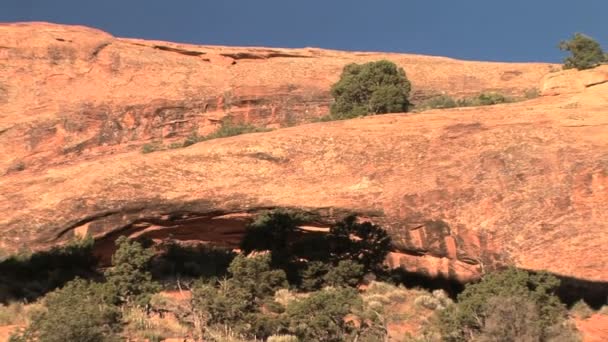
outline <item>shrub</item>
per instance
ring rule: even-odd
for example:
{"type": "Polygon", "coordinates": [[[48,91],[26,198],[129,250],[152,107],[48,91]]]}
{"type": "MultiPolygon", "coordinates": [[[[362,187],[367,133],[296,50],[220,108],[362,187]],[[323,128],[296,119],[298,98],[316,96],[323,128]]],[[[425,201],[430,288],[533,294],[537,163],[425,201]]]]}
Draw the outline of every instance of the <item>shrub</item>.
{"type": "Polygon", "coordinates": [[[232,326],[237,326],[241,324],[244,319],[246,313],[254,310],[250,293],[238,286],[238,283],[226,280],[219,282],[217,287],[211,283],[201,283],[197,284],[193,287],[192,298],[193,306],[204,316],[204,320],[208,324],[228,324],[232,326]]]}
{"type": "Polygon", "coordinates": [[[525,89],[524,95],[525,99],[532,99],[536,98],[540,96],[540,90],[536,88],[531,88],[526,90],[525,89]]]}
{"type": "Polygon", "coordinates": [[[589,69],[597,66],[606,60],[601,47],[597,41],[590,37],[577,32],[571,40],[563,41],[559,45],[560,50],[570,52],[570,56],[564,59],[564,69],[568,69],[575,68],[579,70],[589,69]]]}
{"type": "Polygon", "coordinates": [[[266,254],[248,258],[242,255],[237,256],[230,265],[229,270],[230,277],[217,283],[206,283],[200,282],[196,284],[193,291],[192,302],[200,321],[203,321],[210,325],[223,325],[227,329],[249,336],[266,337],[277,332],[281,324],[280,319],[276,317],[267,317],[259,311],[263,305],[272,312],[283,312],[283,306],[279,303],[274,301],[272,297],[278,289],[287,286],[285,274],[282,270],[271,270],[270,265],[270,256],[266,254]]]}
{"type": "Polygon", "coordinates": [[[457,107],[463,107],[482,106],[498,104],[512,102],[513,100],[511,98],[507,97],[502,94],[494,92],[484,92],[475,97],[461,99],[457,101],[457,107]]]}
{"type": "Polygon", "coordinates": [[[363,265],[365,272],[377,270],[383,262],[391,247],[391,241],[390,237],[386,231],[380,227],[369,222],[358,223],[356,216],[350,216],[330,227],[329,238],[332,259],[336,261],[345,260],[349,260],[357,262],[363,265]]]}
{"type": "Polygon", "coordinates": [[[414,302],[417,305],[425,308],[431,310],[442,310],[449,306],[449,305],[453,303],[452,301],[443,290],[434,290],[431,295],[422,295],[417,297],[414,302]]]}
{"type": "Polygon", "coordinates": [[[26,316],[24,304],[16,302],[14,302],[7,305],[0,304],[0,326],[12,325],[17,324],[24,323],[26,320],[26,316]]]}
{"type": "Polygon", "coordinates": [[[108,302],[104,300],[103,289],[101,285],[79,279],[67,283],[64,287],[49,294],[45,299],[46,310],[32,318],[32,322],[28,328],[14,337],[13,341],[43,341],[47,342],[80,341],[119,341],[116,334],[120,327],[120,315],[118,310],[108,302]]]}
{"type": "Polygon", "coordinates": [[[126,237],[122,236],[115,241],[118,248],[112,257],[112,267],[106,270],[104,273],[106,280],[106,287],[108,295],[112,296],[116,303],[144,307],[149,304],[151,296],[160,290],[160,286],[156,282],[152,281],[152,276],[148,270],[150,262],[154,254],[152,250],[144,248],[139,242],[128,240],[126,237]]]}
{"type": "Polygon", "coordinates": [[[251,133],[262,132],[266,132],[272,130],[267,128],[257,127],[253,125],[244,123],[235,123],[230,119],[222,121],[222,122],[218,130],[205,136],[201,136],[195,131],[190,134],[181,144],[177,143],[173,143],[168,147],[172,149],[183,147],[187,147],[203,141],[234,136],[251,133]]]}
{"type": "Polygon", "coordinates": [[[398,67],[390,61],[382,60],[361,65],[355,64],[350,64],[345,67],[339,81],[332,86],[331,92],[335,102],[331,106],[331,119],[344,119],[371,114],[378,114],[400,112],[406,112],[409,105],[408,99],[411,88],[410,84],[403,69],[398,67]]]}
{"type": "Polygon", "coordinates": [[[591,307],[582,299],[578,301],[572,306],[571,311],[577,316],[583,319],[587,319],[593,315],[593,311],[591,307]]]}
{"type": "Polygon", "coordinates": [[[426,109],[444,109],[458,107],[458,102],[448,95],[440,95],[430,99],[419,105],[419,108],[423,110],[426,109]]]}
{"type": "Polygon", "coordinates": [[[481,106],[498,104],[510,102],[510,100],[505,96],[499,93],[491,92],[485,92],[481,94],[477,98],[479,105],[482,105],[481,106]]]}
{"type": "Polygon", "coordinates": [[[280,265],[284,266],[291,258],[288,246],[288,238],[306,218],[302,215],[291,211],[278,209],[258,216],[254,222],[248,226],[245,236],[241,243],[241,247],[246,254],[256,251],[270,251],[272,256],[272,264],[276,266],[280,265]]]}
{"type": "Polygon", "coordinates": [[[268,337],[267,342],[297,342],[300,340],[296,337],[298,336],[290,335],[273,335],[268,337]]]}
{"type": "Polygon", "coordinates": [[[164,253],[161,257],[154,260],[153,265],[154,275],[158,277],[169,275],[182,277],[203,278],[209,279],[215,277],[220,278],[226,275],[230,264],[237,254],[231,250],[200,245],[189,247],[172,243],[167,245],[164,253]]]}
{"type": "Polygon", "coordinates": [[[309,297],[299,300],[291,302],[287,307],[286,314],[287,327],[289,332],[304,341],[344,341],[345,337],[355,331],[355,327],[350,323],[345,320],[345,317],[352,312],[362,307],[363,303],[355,290],[350,288],[333,289],[329,288],[316,292],[312,293],[309,297]]]}
{"type": "Polygon", "coordinates": [[[142,146],[141,152],[144,154],[146,154],[161,150],[164,148],[162,144],[158,142],[154,142],[150,143],[147,143],[142,146]]]}
{"type": "MultiPolygon", "coordinates": [[[[537,325],[540,336],[544,339],[548,334],[550,328],[563,321],[565,316],[565,309],[554,293],[560,281],[554,277],[544,273],[534,274],[512,268],[501,272],[496,272],[485,276],[479,283],[467,285],[464,291],[459,295],[457,304],[449,306],[439,314],[441,331],[445,341],[458,341],[471,338],[492,331],[498,331],[497,328],[486,326],[490,317],[498,322],[509,322],[515,320],[535,320],[528,323],[532,326],[537,325]],[[529,307],[519,311],[515,309],[519,304],[524,302],[530,303],[529,307]],[[516,319],[510,316],[523,314],[516,319]],[[499,297],[499,301],[491,300],[499,297]]],[[[512,336],[508,340],[518,340],[518,336],[512,336]]]]}
{"type": "Polygon", "coordinates": [[[364,273],[364,266],[354,261],[350,260],[340,260],[336,266],[330,268],[326,275],[322,278],[327,286],[339,287],[344,286],[356,287],[361,281],[363,277],[364,273]]]}
{"type": "Polygon", "coordinates": [[[329,270],[329,266],[327,263],[318,261],[312,261],[307,264],[306,268],[302,271],[301,278],[301,288],[306,291],[314,291],[320,289],[323,285],[325,281],[324,278],[329,270]]]}
{"type": "Polygon", "coordinates": [[[286,306],[292,301],[297,299],[297,298],[296,294],[288,289],[280,289],[275,292],[274,297],[274,301],[281,304],[281,305],[286,306]]]}
{"type": "Polygon", "coordinates": [[[232,120],[227,120],[222,122],[218,130],[202,138],[202,140],[209,140],[214,139],[234,136],[244,134],[260,132],[265,132],[270,131],[270,129],[257,127],[250,124],[240,123],[233,123],[232,120]]]}
{"type": "Polygon", "coordinates": [[[260,299],[268,296],[272,296],[276,290],[287,287],[286,275],[284,271],[271,269],[271,256],[267,254],[251,257],[247,257],[239,254],[231,263],[228,270],[232,281],[237,283],[239,287],[251,294],[255,298],[260,299]]]}

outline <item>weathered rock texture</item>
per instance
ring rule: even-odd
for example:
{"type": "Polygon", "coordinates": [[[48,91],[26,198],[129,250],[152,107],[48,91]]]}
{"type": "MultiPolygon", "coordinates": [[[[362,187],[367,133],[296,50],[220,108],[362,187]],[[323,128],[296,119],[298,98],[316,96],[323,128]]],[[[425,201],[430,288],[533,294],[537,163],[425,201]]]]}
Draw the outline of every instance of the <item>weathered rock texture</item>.
{"type": "MultiPolygon", "coordinates": [[[[161,230],[176,238],[206,240],[234,245],[251,215],[270,207],[294,207],[319,215],[311,225],[322,227],[352,211],[386,227],[394,238],[395,250],[388,262],[412,271],[466,281],[495,265],[506,264],[597,281],[608,281],[608,83],[592,84],[577,92],[506,105],[378,116],[339,122],[318,123],[204,142],[182,149],[143,154],[128,147],[153,137],[187,134],[188,130],[212,128],[210,122],[226,115],[227,91],[232,91],[234,113],[264,124],[282,123],[280,116],[292,112],[297,121],[323,112],[328,105],[327,90],[346,62],[391,58],[406,68],[419,96],[444,90],[457,96],[491,89],[518,92],[535,86],[550,66],[467,62],[431,57],[347,53],[316,50],[273,50],[206,47],[117,39],[95,30],[48,25],[0,25],[1,77],[6,100],[0,110],[0,166],[13,169],[0,178],[0,248],[10,252],[24,247],[43,248],[69,240],[74,235],[90,233],[103,240],[121,233],[158,235],[161,230]],[[74,52],[53,52],[55,44],[74,52]]],[[[560,75],[576,80],[578,73],[560,75]]]]}
{"type": "Polygon", "coordinates": [[[196,46],[164,42],[114,38],[109,34],[89,28],[36,23],[32,24],[0,24],[0,156],[0,175],[8,169],[44,166],[76,161],[85,158],[137,149],[151,140],[161,140],[166,143],[181,139],[195,131],[202,135],[214,130],[226,116],[264,126],[290,126],[326,114],[331,99],[329,91],[347,63],[359,63],[386,58],[404,67],[413,84],[414,101],[445,92],[456,97],[473,95],[485,90],[495,90],[519,96],[529,89],[537,88],[540,80],[552,66],[548,64],[524,64],[467,62],[447,58],[397,54],[353,53],[315,49],[279,49],[196,46]]]}

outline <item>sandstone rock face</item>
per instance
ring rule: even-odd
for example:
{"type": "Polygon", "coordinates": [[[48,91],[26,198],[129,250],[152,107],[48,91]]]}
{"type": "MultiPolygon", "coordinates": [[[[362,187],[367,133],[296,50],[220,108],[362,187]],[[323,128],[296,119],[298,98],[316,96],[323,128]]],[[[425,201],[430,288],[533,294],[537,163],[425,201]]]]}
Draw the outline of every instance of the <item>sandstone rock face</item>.
{"type": "Polygon", "coordinates": [[[227,117],[257,125],[274,127],[294,125],[326,114],[331,100],[329,90],[347,63],[389,59],[404,67],[413,85],[414,101],[445,92],[456,97],[473,95],[486,90],[495,90],[517,96],[532,88],[538,88],[539,82],[552,66],[547,64],[526,64],[467,62],[446,58],[398,54],[352,53],[307,48],[297,49],[238,48],[188,45],[165,42],[116,38],[104,32],[79,26],[64,26],[42,23],[0,24],[0,156],[0,174],[25,167],[30,169],[138,149],[145,143],[156,140],[169,144],[194,132],[202,135],[215,130],[221,121],[227,117]]]}
{"type": "Polygon", "coordinates": [[[603,65],[596,68],[580,71],[573,69],[551,73],[545,76],[541,82],[541,95],[550,96],[564,94],[575,94],[582,93],[586,88],[602,84],[608,82],[608,65],[603,65]]]}
{"type": "Polygon", "coordinates": [[[443,89],[456,96],[491,89],[522,91],[538,83],[549,66],[465,62],[433,57],[347,53],[307,49],[299,50],[202,47],[119,39],[91,29],[40,24],[0,26],[1,80],[6,100],[0,106],[0,166],[11,171],[0,177],[0,250],[43,249],[86,233],[96,235],[102,248],[119,234],[203,240],[234,246],[248,221],[258,211],[278,207],[298,208],[318,215],[311,226],[323,228],[350,212],[383,225],[392,235],[396,248],[387,262],[409,271],[466,281],[495,266],[507,264],[595,281],[608,281],[608,83],[590,85],[578,92],[505,105],[377,116],[338,122],[315,123],[199,143],[186,148],[143,154],[134,149],[149,138],[184,136],[192,129],[204,131],[228,114],[241,115],[251,122],[280,125],[283,113],[293,112],[298,121],[323,112],[328,105],[328,86],[336,80],[344,63],[389,57],[405,67],[420,97],[443,89]],[[73,52],[50,53],[49,44],[79,44],[73,52]],[[238,99],[231,109],[224,109],[227,89],[238,99]],[[259,114],[272,106],[275,115],[259,114]]]}
{"type": "Polygon", "coordinates": [[[325,225],[351,211],[385,226],[393,236],[396,249],[389,262],[413,271],[466,280],[479,274],[485,268],[507,263],[530,269],[546,269],[559,274],[600,281],[608,281],[606,244],[608,215],[608,116],[605,110],[570,106],[571,97],[554,97],[501,106],[429,112],[411,115],[386,115],[339,122],[319,123],[199,143],[187,148],[146,154],[132,152],[84,161],[74,165],[62,165],[35,172],[26,169],[0,178],[2,218],[1,248],[14,251],[21,246],[45,247],[65,241],[75,234],[87,232],[99,237],[163,227],[177,234],[193,235],[221,242],[241,233],[247,216],[265,208],[282,207],[300,208],[318,214],[318,226],[325,225]]]}

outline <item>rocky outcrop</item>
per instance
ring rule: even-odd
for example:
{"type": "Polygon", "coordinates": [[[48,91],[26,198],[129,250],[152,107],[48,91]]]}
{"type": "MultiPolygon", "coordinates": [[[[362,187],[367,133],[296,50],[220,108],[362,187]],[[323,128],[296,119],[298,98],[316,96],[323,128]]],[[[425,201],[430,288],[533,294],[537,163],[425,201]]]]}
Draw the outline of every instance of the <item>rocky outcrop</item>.
{"type": "Polygon", "coordinates": [[[410,115],[386,115],[339,122],[319,123],[199,143],[187,148],[146,154],[132,152],[49,168],[41,172],[26,170],[0,177],[0,206],[1,248],[13,251],[25,246],[42,248],[69,240],[75,234],[87,232],[101,238],[120,233],[134,234],[148,228],[163,227],[205,240],[205,232],[209,232],[209,239],[220,241],[241,233],[246,217],[266,208],[291,207],[315,213],[319,227],[352,212],[385,226],[394,238],[395,250],[391,263],[413,271],[463,280],[476,276],[485,268],[507,263],[530,269],[546,269],[559,274],[598,281],[608,281],[606,244],[608,215],[608,116],[605,109],[570,106],[572,97],[558,96],[509,105],[428,112],[410,115]]]}
{"type": "Polygon", "coordinates": [[[228,117],[262,126],[278,127],[298,124],[326,114],[331,100],[329,90],[347,63],[389,59],[404,67],[413,84],[413,101],[442,93],[458,97],[472,95],[488,89],[518,96],[531,88],[537,88],[540,80],[552,66],[547,64],[492,63],[460,61],[447,58],[399,54],[342,52],[310,48],[293,49],[241,48],[178,44],[166,42],[116,38],[104,32],[79,26],[65,26],[42,23],[21,23],[17,24],[0,24],[0,156],[0,174],[25,167],[31,169],[140,149],[143,144],[158,140],[168,144],[196,132],[203,135],[216,129],[220,122],[228,117]]]}
{"type": "Polygon", "coordinates": [[[541,87],[540,91],[542,96],[551,96],[563,94],[576,94],[583,93],[585,89],[591,87],[603,84],[608,82],[608,65],[603,65],[596,68],[580,71],[573,69],[557,72],[550,73],[545,76],[541,82],[541,87]]]}
{"type": "Polygon", "coordinates": [[[76,235],[93,234],[103,246],[120,234],[235,244],[251,216],[267,208],[288,207],[314,213],[313,227],[324,227],[351,212],[384,226],[392,235],[395,249],[387,262],[408,271],[466,281],[493,267],[506,264],[595,281],[608,281],[607,225],[608,219],[608,83],[585,87],[582,91],[505,105],[387,115],[337,122],[316,123],[200,143],[186,148],[143,154],[137,148],[150,139],[175,139],[196,131],[212,130],[216,122],[229,114],[261,125],[281,125],[288,112],[298,121],[324,112],[328,103],[327,91],[345,63],[389,57],[406,68],[419,97],[443,90],[457,97],[492,88],[514,93],[534,86],[550,66],[540,65],[463,62],[443,58],[388,54],[366,54],[304,49],[298,50],[208,47],[119,39],[91,29],[40,24],[0,25],[1,82],[5,101],[0,104],[0,169],[8,170],[0,178],[0,249],[10,253],[24,248],[41,249],[66,242],[76,235]]]}

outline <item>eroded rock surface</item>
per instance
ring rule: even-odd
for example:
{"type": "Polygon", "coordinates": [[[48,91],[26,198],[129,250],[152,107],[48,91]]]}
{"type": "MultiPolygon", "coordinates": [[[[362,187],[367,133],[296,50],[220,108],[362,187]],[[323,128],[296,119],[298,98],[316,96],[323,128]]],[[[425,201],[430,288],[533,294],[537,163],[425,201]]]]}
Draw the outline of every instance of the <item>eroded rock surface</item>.
{"type": "Polygon", "coordinates": [[[0,167],[13,169],[0,177],[0,248],[11,253],[22,248],[39,249],[66,242],[75,235],[89,233],[101,239],[121,233],[138,234],[145,230],[152,234],[165,228],[187,238],[233,242],[250,216],[262,210],[277,207],[298,208],[318,215],[315,224],[322,227],[352,212],[384,226],[392,235],[396,248],[388,262],[414,272],[466,281],[497,265],[508,264],[596,281],[608,281],[608,83],[591,85],[576,93],[560,94],[507,105],[387,115],[337,122],[318,123],[198,143],[186,148],[143,154],[133,147],[153,137],[184,136],[192,129],[213,129],[213,123],[231,112],[263,124],[281,123],[281,113],[294,112],[298,120],[321,113],[328,104],[327,91],[346,62],[390,58],[405,66],[419,96],[443,89],[455,95],[475,93],[485,89],[524,90],[541,79],[548,66],[464,62],[432,57],[346,53],[308,49],[296,50],[207,47],[118,39],[94,30],[40,24],[35,34],[31,25],[0,25],[2,67],[1,80],[8,100],[0,104],[0,167]],[[78,44],[79,48],[53,57],[48,44],[78,44]],[[232,112],[224,108],[227,89],[239,99],[232,112]],[[274,103],[274,116],[258,113],[274,103]],[[238,102],[249,97],[259,102],[238,102]]]}
{"type": "Polygon", "coordinates": [[[261,126],[277,127],[298,124],[326,114],[331,100],[329,90],[347,63],[389,59],[404,67],[413,85],[413,101],[441,93],[446,93],[456,97],[474,95],[487,90],[494,90],[513,95],[522,95],[527,89],[537,88],[540,80],[553,66],[546,64],[493,63],[460,61],[447,58],[399,54],[341,52],[311,48],[295,49],[242,48],[177,44],[166,42],[116,38],[102,31],[78,26],[65,26],[42,23],[22,23],[18,24],[0,24],[0,156],[0,174],[14,169],[43,167],[137,149],[154,140],[168,144],[183,139],[194,132],[203,135],[215,130],[221,121],[227,117],[261,126]]]}

